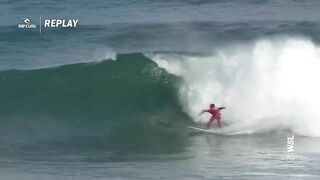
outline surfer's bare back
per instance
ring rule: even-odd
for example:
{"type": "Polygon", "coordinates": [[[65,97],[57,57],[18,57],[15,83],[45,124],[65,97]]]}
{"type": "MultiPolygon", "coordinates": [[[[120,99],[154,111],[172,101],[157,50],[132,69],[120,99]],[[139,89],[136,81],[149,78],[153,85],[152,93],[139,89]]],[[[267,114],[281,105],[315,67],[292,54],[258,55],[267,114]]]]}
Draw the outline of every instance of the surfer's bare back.
{"type": "Polygon", "coordinates": [[[217,125],[218,123],[219,128],[222,128],[221,119],[221,115],[220,110],[225,109],[226,109],[225,107],[221,107],[217,108],[216,109],[215,104],[210,104],[210,108],[207,110],[203,110],[200,114],[200,115],[204,113],[205,112],[207,112],[211,114],[212,116],[209,120],[207,124],[207,129],[210,129],[211,125],[214,120],[217,120],[217,125]]]}

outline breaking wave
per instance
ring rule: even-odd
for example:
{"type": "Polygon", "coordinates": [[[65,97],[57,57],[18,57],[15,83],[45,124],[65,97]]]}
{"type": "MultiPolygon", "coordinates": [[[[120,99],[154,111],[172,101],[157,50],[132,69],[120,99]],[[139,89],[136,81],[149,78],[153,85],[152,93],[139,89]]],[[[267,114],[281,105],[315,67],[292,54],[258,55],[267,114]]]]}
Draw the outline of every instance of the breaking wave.
{"type": "Polygon", "coordinates": [[[261,39],[251,43],[234,45],[217,49],[211,55],[205,56],[188,56],[176,54],[162,53],[146,54],[160,67],[166,69],[169,73],[182,78],[183,82],[179,88],[179,96],[180,102],[185,112],[189,114],[195,122],[203,122],[207,120],[209,116],[198,117],[199,110],[206,108],[211,102],[228,107],[223,113],[223,121],[230,126],[218,131],[223,134],[236,134],[268,132],[281,129],[289,130],[300,135],[307,136],[320,136],[320,112],[318,108],[320,105],[320,47],[309,39],[303,38],[273,37],[275,38],[261,39]]]}

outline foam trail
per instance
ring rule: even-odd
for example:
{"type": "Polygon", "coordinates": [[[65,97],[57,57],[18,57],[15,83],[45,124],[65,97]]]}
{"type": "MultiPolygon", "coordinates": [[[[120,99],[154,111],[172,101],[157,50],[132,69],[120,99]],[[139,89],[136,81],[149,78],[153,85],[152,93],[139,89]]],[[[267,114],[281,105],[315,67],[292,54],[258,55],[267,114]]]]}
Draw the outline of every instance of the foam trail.
{"type": "Polygon", "coordinates": [[[116,57],[117,53],[110,48],[107,48],[102,51],[99,51],[94,53],[93,58],[91,61],[96,62],[100,62],[106,60],[116,60],[116,57]]]}
{"type": "Polygon", "coordinates": [[[208,116],[204,116],[199,119],[198,114],[201,109],[207,108],[208,104],[213,102],[218,105],[223,105],[228,108],[223,113],[224,122],[231,124],[230,128],[235,133],[251,133],[275,130],[279,128],[284,128],[305,136],[320,136],[320,93],[320,48],[310,40],[303,38],[278,38],[269,39],[260,39],[253,43],[245,45],[237,45],[216,50],[212,55],[204,57],[187,56],[174,54],[149,54],[148,56],[157,63],[160,67],[165,68],[168,72],[181,77],[184,81],[180,88],[180,95],[181,103],[185,111],[197,122],[207,120],[208,116]]]}

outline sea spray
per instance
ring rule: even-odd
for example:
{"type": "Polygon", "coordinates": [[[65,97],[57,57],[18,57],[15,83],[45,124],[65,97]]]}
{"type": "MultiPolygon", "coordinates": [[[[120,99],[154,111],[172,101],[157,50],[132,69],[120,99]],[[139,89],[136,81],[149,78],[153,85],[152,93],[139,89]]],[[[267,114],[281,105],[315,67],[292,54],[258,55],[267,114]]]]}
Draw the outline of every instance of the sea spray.
{"type": "Polygon", "coordinates": [[[207,120],[208,116],[199,117],[198,114],[201,109],[207,108],[208,104],[214,103],[228,107],[223,113],[223,121],[231,126],[227,129],[233,129],[233,132],[249,133],[270,131],[278,129],[288,129],[301,135],[310,136],[320,136],[320,111],[317,110],[320,105],[320,48],[309,39],[301,38],[276,37],[267,39],[259,39],[254,42],[245,44],[238,44],[217,49],[209,56],[202,57],[160,53],[147,55],[161,67],[166,69],[170,73],[182,77],[183,81],[179,91],[180,97],[180,102],[186,112],[197,122],[203,122],[207,120]]]}

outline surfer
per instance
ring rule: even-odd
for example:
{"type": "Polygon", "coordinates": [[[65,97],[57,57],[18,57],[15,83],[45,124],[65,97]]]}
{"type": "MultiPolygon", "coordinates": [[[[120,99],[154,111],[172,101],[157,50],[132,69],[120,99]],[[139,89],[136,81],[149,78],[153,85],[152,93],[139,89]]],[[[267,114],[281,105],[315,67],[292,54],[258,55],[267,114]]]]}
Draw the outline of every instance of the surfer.
{"type": "Polygon", "coordinates": [[[214,120],[217,120],[217,125],[218,123],[219,128],[222,128],[221,121],[221,115],[220,110],[225,109],[226,109],[225,107],[221,107],[217,108],[216,109],[215,104],[210,104],[210,108],[207,110],[203,110],[200,114],[200,115],[204,113],[205,112],[207,112],[211,114],[212,116],[207,124],[207,129],[210,129],[211,125],[214,120]]]}

